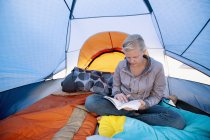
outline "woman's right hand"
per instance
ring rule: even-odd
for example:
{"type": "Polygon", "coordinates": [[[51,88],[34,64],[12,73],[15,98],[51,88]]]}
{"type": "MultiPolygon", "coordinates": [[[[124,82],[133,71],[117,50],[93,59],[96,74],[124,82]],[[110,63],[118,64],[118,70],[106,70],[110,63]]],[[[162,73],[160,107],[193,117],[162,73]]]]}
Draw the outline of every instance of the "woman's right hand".
{"type": "Polygon", "coordinates": [[[128,102],[128,96],[126,96],[126,95],[122,93],[119,93],[117,94],[113,97],[121,102],[126,103],[124,102],[128,102]]]}

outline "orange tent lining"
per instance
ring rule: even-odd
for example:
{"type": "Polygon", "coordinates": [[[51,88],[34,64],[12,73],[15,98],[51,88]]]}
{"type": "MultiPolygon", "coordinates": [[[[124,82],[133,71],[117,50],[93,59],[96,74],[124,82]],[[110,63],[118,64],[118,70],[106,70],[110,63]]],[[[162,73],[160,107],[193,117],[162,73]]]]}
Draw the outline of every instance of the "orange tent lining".
{"type": "Polygon", "coordinates": [[[80,51],[78,62],[78,67],[85,69],[89,64],[90,62],[102,54],[102,53],[107,52],[120,51],[121,53],[122,44],[124,40],[127,36],[127,34],[126,33],[118,32],[101,32],[103,33],[99,33],[92,36],[85,42],[80,51]]]}

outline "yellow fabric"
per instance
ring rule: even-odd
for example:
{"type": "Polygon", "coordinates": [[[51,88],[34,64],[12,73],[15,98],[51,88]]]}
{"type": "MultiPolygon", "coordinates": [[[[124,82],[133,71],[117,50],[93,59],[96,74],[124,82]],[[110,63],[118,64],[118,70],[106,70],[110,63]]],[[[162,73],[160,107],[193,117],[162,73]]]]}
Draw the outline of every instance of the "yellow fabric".
{"type": "Polygon", "coordinates": [[[124,54],[119,52],[113,52],[109,53],[106,53],[95,59],[92,64],[88,67],[88,70],[95,70],[107,72],[114,72],[116,67],[117,67],[117,64],[122,60],[125,58],[124,54]]]}
{"type": "Polygon", "coordinates": [[[125,116],[102,116],[99,122],[100,126],[99,124],[99,135],[104,136],[111,138],[112,137],[116,134],[122,132],[124,128],[124,125],[126,118],[125,116]]]}

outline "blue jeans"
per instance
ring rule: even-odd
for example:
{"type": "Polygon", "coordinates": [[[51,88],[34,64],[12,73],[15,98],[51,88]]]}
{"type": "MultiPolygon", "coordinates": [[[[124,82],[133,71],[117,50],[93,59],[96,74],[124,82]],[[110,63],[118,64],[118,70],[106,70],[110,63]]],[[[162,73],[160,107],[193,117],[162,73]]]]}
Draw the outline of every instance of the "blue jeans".
{"type": "Polygon", "coordinates": [[[117,110],[113,104],[109,101],[108,100],[103,98],[103,95],[95,94],[91,94],[93,95],[88,96],[85,103],[85,106],[89,112],[93,112],[97,114],[102,116],[105,115],[127,116],[130,117],[140,120],[148,124],[153,125],[166,126],[173,127],[179,129],[183,129],[185,126],[185,121],[182,116],[170,109],[162,106],[156,105],[149,108],[145,110],[131,111],[123,110],[117,110]]]}

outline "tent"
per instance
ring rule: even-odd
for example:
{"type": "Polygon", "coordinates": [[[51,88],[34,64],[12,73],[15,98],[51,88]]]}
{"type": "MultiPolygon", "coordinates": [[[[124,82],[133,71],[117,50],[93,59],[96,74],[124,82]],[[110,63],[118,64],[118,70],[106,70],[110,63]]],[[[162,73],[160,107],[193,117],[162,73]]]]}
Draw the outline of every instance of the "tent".
{"type": "Polygon", "coordinates": [[[6,1],[0,1],[0,92],[0,118],[2,119],[23,109],[41,99],[60,87],[60,82],[63,80],[55,78],[64,73],[63,77],[69,73],[75,66],[86,69],[93,69],[113,72],[118,62],[124,58],[121,48],[122,42],[128,34],[132,34],[137,33],[142,35],[145,40],[147,46],[148,54],[163,63],[167,77],[169,94],[177,95],[179,99],[184,101],[207,113],[210,113],[210,105],[209,101],[210,97],[210,57],[210,35],[210,0],[190,0],[186,1],[176,0],[134,0],[130,1],[124,0],[93,0],[65,0],[61,1],[55,0],[20,0],[16,1],[8,0],[6,1]]]}

